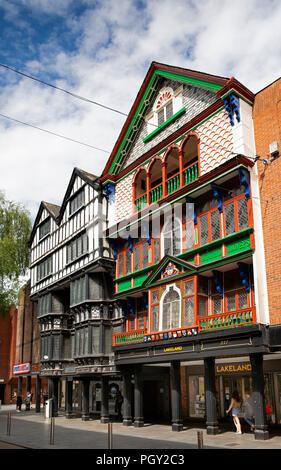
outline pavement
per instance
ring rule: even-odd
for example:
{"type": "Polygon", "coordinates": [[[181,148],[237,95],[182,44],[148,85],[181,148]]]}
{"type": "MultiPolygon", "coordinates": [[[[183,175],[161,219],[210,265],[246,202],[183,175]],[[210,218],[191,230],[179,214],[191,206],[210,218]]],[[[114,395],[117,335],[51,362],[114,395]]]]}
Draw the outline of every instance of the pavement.
{"type": "MultiPolygon", "coordinates": [[[[54,433],[54,443],[50,444],[50,436],[51,420],[45,417],[44,409],[42,408],[40,413],[36,413],[34,407],[29,411],[16,412],[15,405],[2,405],[0,412],[0,449],[85,449],[108,450],[108,425],[100,423],[98,419],[83,421],[79,418],[67,419],[61,414],[55,418],[54,433]],[[8,413],[11,413],[11,424],[10,435],[7,434],[7,421],[8,413]]],[[[167,450],[176,449],[198,449],[198,431],[203,431],[203,449],[248,450],[281,450],[281,429],[270,432],[270,438],[265,441],[256,440],[254,436],[243,423],[242,428],[245,432],[241,435],[236,435],[234,428],[231,423],[222,429],[220,434],[213,436],[207,435],[205,427],[197,424],[189,424],[180,432],[173,432],[170,425],[145,423],[143,428],[127,427],[115,422],[112,424],[113,434],[113,442],[112,449],[116,450],[123,449],[163,449],[167,450]]]]}

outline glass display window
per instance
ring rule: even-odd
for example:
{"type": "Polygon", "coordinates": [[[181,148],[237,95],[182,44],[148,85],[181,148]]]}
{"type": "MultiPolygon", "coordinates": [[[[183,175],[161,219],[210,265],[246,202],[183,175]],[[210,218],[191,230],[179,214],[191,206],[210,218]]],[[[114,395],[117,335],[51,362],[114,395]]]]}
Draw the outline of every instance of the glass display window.
{"type": "Polygon", "coordinates": [[[204,380],[204,376],[190,376],[189,379],[189,417],[199,417],[204,418],[205,414],[205,393],[204,380]]]}

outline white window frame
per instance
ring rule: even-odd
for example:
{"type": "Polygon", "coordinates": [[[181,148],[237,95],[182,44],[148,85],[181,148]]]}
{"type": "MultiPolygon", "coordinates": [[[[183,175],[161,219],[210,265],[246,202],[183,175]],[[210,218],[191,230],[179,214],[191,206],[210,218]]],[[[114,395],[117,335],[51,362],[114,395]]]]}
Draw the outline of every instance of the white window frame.
{"type": "Polygon", "coordinates": [[[159,305],[159,312],[160,316],[159,321],[159,331],[163,331],[163,305],[165,297],[172,287],[179,295],[179,301],[180,307],[179,318],[179,322],[177,327],[175,328],[181,328],[182,318],[182,299],[181,290],[177,287],[175,283],[166,286],[165,290],[162,294],[159,305]]]}

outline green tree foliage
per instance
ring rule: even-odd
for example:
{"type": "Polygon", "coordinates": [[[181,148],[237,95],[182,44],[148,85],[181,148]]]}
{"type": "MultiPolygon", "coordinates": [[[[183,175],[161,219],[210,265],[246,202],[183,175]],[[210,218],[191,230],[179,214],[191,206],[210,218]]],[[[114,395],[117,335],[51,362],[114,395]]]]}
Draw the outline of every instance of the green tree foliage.
{"type": "Polygon", "coordinates": [[[18,294],[22,277],[26,275],[29,262],[28,243],[32,227],[28,211],[22,206],[17,203],[9,201],[5,198],[4,194],[0,192],[0,314],[5,315],[8,311],[10,306],[17,301],[18,294]]]}

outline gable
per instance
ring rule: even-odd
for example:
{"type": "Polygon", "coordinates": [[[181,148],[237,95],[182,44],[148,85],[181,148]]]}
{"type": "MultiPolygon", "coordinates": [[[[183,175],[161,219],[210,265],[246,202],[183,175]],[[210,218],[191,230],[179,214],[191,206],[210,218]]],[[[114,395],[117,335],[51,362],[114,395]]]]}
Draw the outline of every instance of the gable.
{"type": "MultiPolygon", "coordinates": [[[[144,137],[141,139],[146,124],[145,119],[155,100],[165,80],[172,85],[178,87],[183,84],[184,92],[188,94],[192,89],[194,94],[208,91],[208,98],[212,98],[207,104],[203,105],[203,109],[208,108],[214,101],[219,102],[222,100],[215,94],[224,87],[229,79],[207,74],[185,69],[152,62],[147,74],[121,132],[103,172],[102,179],[103,183],[110,181],[115,181],[115,177],[122,169],[130,165],[130,161],[134,161],[144,152],[143,148],[136,150],[138,146],[144,137]],[[134,145],[134,151],[131,150],[134,145]]],[[[203,99],[198,99],[197,104],[200,108],[203,99]]],[[[190,120],[190,116],[187,112],[186,122],[190,120]]],[[[153,147],[156,145],[155,141],[150,143],[153,147]]],[[[181,124],[177,123],[177,128],[181,124]]],[[[164,140],[162,135],[160,140],[164,140]]],[[[171,128],[171,134],[174,129],[171,128]]]]}
{"type": "Polygon", "coordinates": [[[127,167],[145,153],[149,151],[163,140],[173,134],[179,128],[190,121],[219,99],[213,90],[209,90],[205,88],[169,79],[160,80],[157,88],[156,97],[150,101],[145,118],[141,122],[138,132],[127,154],[122,167],[119,169],[121,170],[127,167]],[[161,89],[165,95],[165,91],[170,89],[174,92],[170,101],[173,105],[173,115],[169,118],[169,123],[165,120],[160,129],[158,125],[157,118],[158,111],[154,109],[159,97],[161,98],[161,89]],[[152,119],[148,119],[151,115],[152,119]]]}
{"type": "Polygon", "coordinates": [[[142,286],[148,288],[158,282],[168,281],[172,280],[178,276],[182,275],[193,274],[197,272],[197,268],[194,264],[169,255],[165,255],[155,268],[150,274],[142,286]]]}

